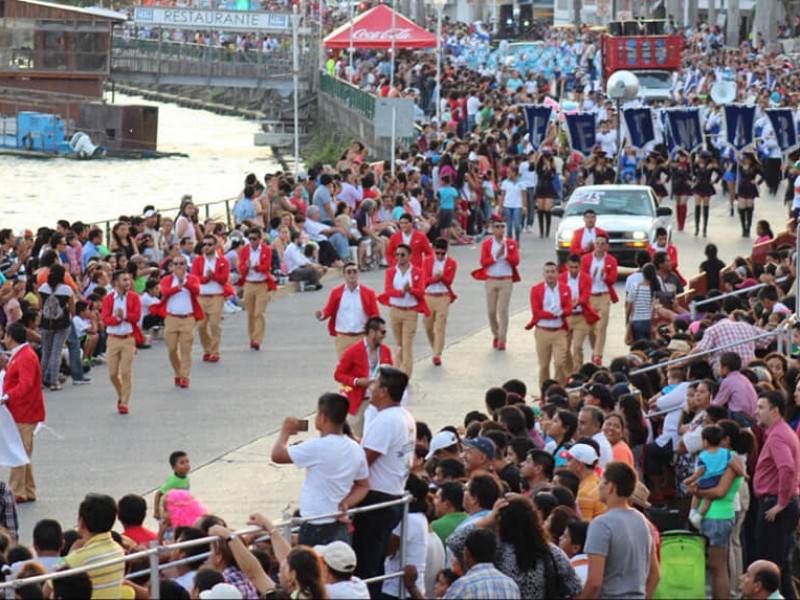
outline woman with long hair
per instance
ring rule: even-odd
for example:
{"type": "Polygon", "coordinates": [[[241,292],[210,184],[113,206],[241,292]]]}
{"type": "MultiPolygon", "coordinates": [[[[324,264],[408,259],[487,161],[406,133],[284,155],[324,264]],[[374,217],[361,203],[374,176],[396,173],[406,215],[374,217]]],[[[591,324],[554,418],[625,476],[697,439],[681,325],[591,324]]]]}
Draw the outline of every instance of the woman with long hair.
{"type": "Polygon", "coordinates": [[[625,437],[633,455],[635,466],[641,480],[643,477],[643,468],[642,461],[644,449],[651,435],[649,427],[649,422],[645,419],[640,396],[636,394],[624,394],[619,398],[618,409],[623,418],[625,437]]]}
{"type": "Polygon", "coordinates": [[[285,590],[291,592],[291,598],[306,600],[327,599],[328,596],[324,581],[324,568],[322,558],[311,548],[307,546],[297,546],[290,551],[285,561],[281,563],[280,578],[285,590]]]}
{"type": "Polygon", "coordinates": [[[652,329],[653,303],[656,296],[662,289],[655,267],[652,263],[647,263],[642,270],[642,279],[628,294],[626,301],[626,316],[631,325],[633,336],[633,342],[651,339],[652,329]]]}
{"type": "Polygon", "coordinates": [[[556,169],[552,150],[545,146],[535,159],[535,166],[537,177],[537,182],[535,190],[536,207],[540,238],[549,237],[552,219],[551,213],[555,200],[558,196],[556,188],[556,180],[558,176],[556,169]]]}
{"type": "Polygon", "coordinates": [[[739,216],[742,230],[742,237],[750,237],[754,208],[754,200],[758,195],[758,185],[763,182],[763,171],[759,162],[752,152],[745,152],[740,160],[738,172],[738,187],[737,191],[739,216]]]}
{"type": "Polygon", "coordinates": [[[175,222],[175,234],[177,239],[189,238],[195,242],[202,236],[198,222],[198,212],[191,195],[184,195],[181,202],[179,210],[179,214],[175,222]]]}
{"type": "Polygon", "coordinates": [[[686,219],[688,198],[692,193],[691,183],[692,171],[688,153],[683,150],[678,150],[677,155],[671,164],[671,169],[672,193],[675,199],[676,205],[676,216],[679,231],[683,231],[686,219]]]}
{"type": "MultiPolygon", "coordinates": [[[[754,244],[762,243],[774,239],[774,234],[768,221],[764,220],[759,220],[756,225],[756,232],[757,238],[754,244]]],[[[751,217],[752,219],[752,212],[751,217]]]]}
{"type": "Polygon", "coordinates": [[[68,336],[75,305],[74,291],[65,282],[66,268],[60,264],[52,264],[46,282],[38,288],[39,304],[41,317],[40,332],[42,341],[41,356],[41,363],[42,383],[52,391],[62,390],[59,380],[59,369],[61,362],[61,352],[68,336]]]}
{"type": "Polygon", "coordinates": [[[125,221],[120,221],[113,226],[109,243],[109,250],[112,252],[122,253],[128,258],[139,252],[136,242],[130,231],[130,224],[125,221]]]}
{"type": "Polygon", "coordinates": [[[695,236],[699,236],[701,216],[702,210],[703,232],[703,237],[707,237],[707,230],[709,215],[709,204],[711,196],[713,196],[715,192],[714,184],[719,181],[718,165],[713,159],[711,151],[703,150],[699,154],[694,166],[694,183],[693,192],[695,200],[695,210],[694,214],[695,226],[695,236]],[[717,178],[713,181],[715,173],[717,178]]]}
{"type": "Polygon", "coordinates": [[[615,461],[623,462],[635,469],[635,465],[633,453],[631,448],[624,438],[625,432],[625,422],[622,414],[618,413],[611,413],[605,417],[603,424],[602,431],[612,448],[613,456],[615,461]]]}
{"type": "Polygon", "coordinates": [[[547,534],[531,500],[522,496],[511,496],[510,499],[499,499],[490,514],[474,522],[458,528],[448,539],[448,546],[457,557],[462,553],[467,535],[478,527],[494,528],[499,541],[495,560],[496,568],[516,581],[522,598],[539,599],[571,598],[580,595],[583,585],[566,557],[555,544],[549,542],[547,534]]]}

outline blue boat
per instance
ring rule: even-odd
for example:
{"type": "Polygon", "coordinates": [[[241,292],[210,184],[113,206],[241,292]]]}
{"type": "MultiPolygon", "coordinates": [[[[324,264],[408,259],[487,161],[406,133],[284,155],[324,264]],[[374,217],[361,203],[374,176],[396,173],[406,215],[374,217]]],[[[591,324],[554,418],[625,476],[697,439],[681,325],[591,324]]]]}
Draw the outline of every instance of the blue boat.
{"type": "Polygon", "coordinates": [[[90,137],[82,132],[74,132],[67,141],[65,134],[65,125],[61,117],[56,114],[27,111],[17,113],[16,117],[0,117],[0,154],[39,158],[65,157],[83,159],[92,159],[104,157],[106,152],[104,147],[93,144],[90,137]]]}

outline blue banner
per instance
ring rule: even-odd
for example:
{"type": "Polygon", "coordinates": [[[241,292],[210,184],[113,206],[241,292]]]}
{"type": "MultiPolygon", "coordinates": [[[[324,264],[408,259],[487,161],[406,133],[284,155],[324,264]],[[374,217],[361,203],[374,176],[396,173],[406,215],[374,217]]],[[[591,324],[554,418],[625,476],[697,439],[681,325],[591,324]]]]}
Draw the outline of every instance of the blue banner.
{"type": "Polygon", "coordinates": [[[655,130],[653,121],[652,110],[648,107],[632,108],[623,110],[623,116],[628,134],[629,145],[639,150],[643,149],[647,144],[655,140],[655,130]]]}
{"type": "Polygon", "coordinates": [[[595,115],[592,113],[577,113],[575,114],[565,114],[564,117],[570,142],[571,148],[585,156],[590,156],[596,143],[596,128],[595,115]]]}
{"type": "Polygon", "coordinates": [[[666,110],[669,127],[672,140],[675,146],[691,153],[698,149],[703,144],[703,138],[699,110],[695,108],[678,108],[666,110]]]}
{"type": "Polygon", "coordinates": [[[777,108],[775,109],[766,109],[766,113],[769,119],[774,131],[776,141],[781,150],[784,154],[795,148],[798,144],[798,137],[794,122],[794,116],[791,108],[777,108]]]}
{"type": "Polygon", "coordinates": [[[548,127],[552,112],[552,107],[543,105],[530,105],[525,105],[525,111],[530,142],[534,149],[538,151],[546,138],[548,127]]]}
{"type": "Polygon", "coordinates": [[[740,151],[754,142],[754,126],[756,109],[754,105],[750,106],[746,105],[732,104],[723,106],[723,116],[725,124],[725,140],[727,144],[733,147],[736,151],[740,151]]]}

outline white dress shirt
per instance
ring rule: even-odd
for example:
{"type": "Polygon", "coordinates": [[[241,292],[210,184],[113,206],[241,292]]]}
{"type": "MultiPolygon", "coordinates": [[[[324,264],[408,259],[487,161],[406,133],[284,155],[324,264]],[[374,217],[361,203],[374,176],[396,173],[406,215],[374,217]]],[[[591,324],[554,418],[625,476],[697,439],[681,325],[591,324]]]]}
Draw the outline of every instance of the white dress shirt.
{"type": "MultiPolygon", "coordinates": [[[[441,294],[448,293],[447,287],[440,280],[427,286],[425,291],[429,294],[441,294]]],[[[445,268],[446,258],[444,260],[434,259],[432,270],[432,274],[443,274],[445,268]]]]}
{"type": "Polygon", "coordinates": [[[255,282],[261,282],[267,280],[267,275],[255,270],[260,261],[260,255],[263,247],[260,243],[255,251],[251,246],[250,248],[249,267],[244,281],[255,282]]]}
{"type": "Polygon", "coordinates": [[[507,252],[504,252],[502,256],[498,256],[500,249],[506,245],[506,241],[505,237],[500,243],[493,237],[491,251],[493,256],[495,257],[495,262],[487,268],[487,275],[491,277],[510,277],[514,274],[512,268],[506,257],[507,252]]]}
{"type": "Polygon", "coordinates": [[[592,256],[592,262],[590,271],[592,278],[592,294],[607,293],[609,290],[604,278],[604,268],[606,255],[599,259],[594,253],[592,256]]]}
{"type": "Polygon", "coordinates": [[[293,273],[298,268],[311,263],[309,260],[304,254],[300,247],[296,244],[293,243],[288,245],[284,252],[283,261],[289,274],[293,273]]]}
{"type": "Polygon", "coordinates": [[[356,286],[352,291],[345,284],[336,317],[336,331],[342,333],[363,333],[367,319],[367,316],[363,308],[361,296],[360,286],[356,286]]]}
{"type": "Polygon", "coordinates": [[[586,252],[590,244],[594,244],[596,240],[596,227],[590,229],[585,227],[582,234],[581,243],[582,249],[586,252]]]}
{"type": "MultiPolygon", "coordinates": [[[[180,291],[170,296],[167,301],[167,313],[173,315],[189,315],[193,313],[193,308],[191,300],[191,294],[185,287],[185,280],[184,285],[180,287],[180,291]]],[[[173,286],[178,286],[179,284],[177,276],[173,276],[173,286]]]]}
{"type": "Polygon", "coordinates": [[[543,306],[543,310],[550,312],[558,318],[546,319],[542,319],[538,321],[537,326],[549,328],[559,328],[563,326],[562,311],[560,301],[558,283],[551,288],[549,285],[545,284],[544,289],[543,306]]]}
{"type": "MultiPolygon", "coordinates": [[[[411,285],[412,283],[412,268],[410,264],[404,274],[398,267],[396,271],[393,282],[393,287],[397,290],[402,290],[406,284],[411,285]]],[[[390,304],[395,307],[408,308],[417,306],[418,302],[417,298],[409,292],[405,292],[403,296],[399,297],[390,297],[390,304]]]]}
{"type": "Polygon", "coordinates": [[[568,275],[567,279],[567,283],[570,289],[571,293],[571,297],[573,306],[572,310],[572,314],[582,313],[582,307],[576,304],[580,296],[579,285],[580,276],[574,278],[568,275]]]}
{"type": "MultiPolygon", "coordinates": [[[[216,295],[220,295],[224,293],[223,286],[218,282],[214,280],[211,280],[207,283],[201,283],[200,288],[200,295],[205,295],[209,296],[216,295]]],[[[199,277],[205,277],[205,271],[211,270],[213,274],[215,272],[217,259],[215,256],[210,259],[205,255],[203,256],[204,262],[204,272],[194,274],[199,277]]]]}

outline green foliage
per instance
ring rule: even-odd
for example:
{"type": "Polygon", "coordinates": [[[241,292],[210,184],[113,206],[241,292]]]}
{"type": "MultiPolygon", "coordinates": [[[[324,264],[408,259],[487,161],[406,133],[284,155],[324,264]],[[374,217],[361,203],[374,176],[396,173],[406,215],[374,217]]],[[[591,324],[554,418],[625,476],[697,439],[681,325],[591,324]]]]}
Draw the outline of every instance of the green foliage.
{"type": "Polygon", "coordinates": [[[310,167],[318,163],[334,165],[340,157],[352,143],[352,140],[341,130],[330,124],[320,124],[315,127],[315,132],[309,141],[303,144],[301,151],[304,164],[310,167]]]}

